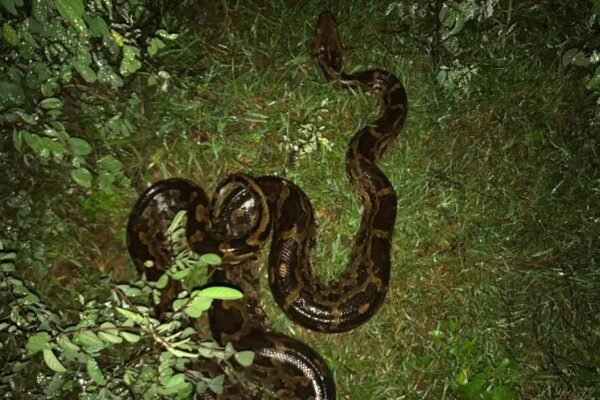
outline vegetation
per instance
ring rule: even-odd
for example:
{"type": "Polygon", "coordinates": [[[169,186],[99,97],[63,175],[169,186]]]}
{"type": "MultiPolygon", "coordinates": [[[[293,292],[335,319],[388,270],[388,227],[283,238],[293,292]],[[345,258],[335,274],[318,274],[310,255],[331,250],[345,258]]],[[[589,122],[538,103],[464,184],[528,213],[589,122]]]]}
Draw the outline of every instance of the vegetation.
{"type": "MultiPolygon", "coordinates": [[[[211,337],[201,315],[208,300],[195,292],[170,321],[178,321],[186,311],[199,318],[192,347],[160,346],[160,340],[177,333],[178,342],[190,334],[183,325],[158,328],[143,312],[156,288],[140,280],[124,248],[124,230],[129,212],[141,190],[158,179],[183,175],[210,190],[229,173],[276,174],[294,181],[308,193],[319,219],[318,258],[322,276],[333,279],[344,267],[359,217],[358,204],[343,174],[345,147],[351,135],[375,115],[375,99],[326,84],[308,54],[307,45],[324,2],[252,2],[56,0],[1,0],[0,5],[0,150],[0,203],[2,264],[0,319],[0,393],[11,398],[65,398],[83,393],[89,398],[120,398],[131,395],[188,397],[192,390],[218,389],[223,380],[191,374],[182,351],[202,352],[211,337]]],[[[313,345],[334,371],[340,399],[517,399],[583,399],[600,397],[600,266],[600,173],[598,138],[600,123],[600,2],[587,0],[551,2],[499,0],[431,1],[382,1],[369,7],[357,1],[329,2],[342,34],[347,71],[376,67],[392,70],[405,84],[409,97],[408,123],[381,163],[400,196],[394,241],[392,281],[386,303],[373,320],[352,332],[336,335],[315,334],[291,323],[275,305],[265,284],[261,290],[273,328],[313,345]]],[[[251,355],[214,347],[205,354],[226,359],[234,355],[249,364],[251,355]]],[[[186,279],[206,279],[196,268],[186,279]]]]}

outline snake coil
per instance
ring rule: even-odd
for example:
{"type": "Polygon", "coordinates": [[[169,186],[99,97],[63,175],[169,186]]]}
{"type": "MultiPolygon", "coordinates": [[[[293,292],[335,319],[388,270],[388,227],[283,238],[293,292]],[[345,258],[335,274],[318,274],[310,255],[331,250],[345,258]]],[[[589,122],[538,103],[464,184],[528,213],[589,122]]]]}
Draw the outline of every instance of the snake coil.
{"type": "Polygon", "coordinates": [[[290,181],[272,176],[254,178],[241,174],[232,175],[219,185],[211,202],[201,187],[190,181],[177,178],[159,181],[146,190],[133,207],[127,228],[128,250],[138,269],[146,272],[149,279],[157,279],[168,266],[174,256],[164,232],[178,210],[188,210],[187,236],[190,249],[200,253],[212,252],[221,255],[226,268],[219,269],[212,276],[212,282],[234,284],[244,292],[244,299],[237,301],[215,302],[209,313],[212,335],[221,344],[231,342],[237,350],[253,350],[256,355],[253,365],[242,370],[249,380],[262,386],[259,391],[239,384],[226,385],[220,399],[261,399],[263,390],[280,399],[304,399],[327,400],[335,399],[335,383],[327,364],[315,351],[301,342],[266,328],[266,318],[260,307],[257,252],[271,235],[271,244],[268,263],[270,288],[277,303],[292,320],[307,328],[322,332],[345,332],[371,319],[383,302],[389,285],[391,258],[391,239],[396,216],[397,198],[395,190],[376,162],[398,134],[407,114],[407,97],[401,82],[390,72],[377,69],[348,74],[342,72],[341,44],[334,16],[324,11],[318,19],[310,52],[327,79],[338,83],[345,88],[358,88],[378,95],[380,108],[377,120],[355,133],[349,143],[346,155],[346,169],[349,180],[359,197],[362,211],[360,226],[355,238],[349,265],[337,280],[325,283],[319,281],[313,261],[316,232],[313,208],[305,193],[290,181]],[[143,266],[151,260],[154,267],[149,269],[143,266]]]}

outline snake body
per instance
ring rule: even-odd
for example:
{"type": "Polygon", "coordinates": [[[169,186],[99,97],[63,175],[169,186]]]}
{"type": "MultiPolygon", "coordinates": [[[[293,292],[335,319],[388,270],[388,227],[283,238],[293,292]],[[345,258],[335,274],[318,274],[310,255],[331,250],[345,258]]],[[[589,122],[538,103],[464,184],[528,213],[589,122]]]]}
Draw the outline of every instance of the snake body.
{"type": "Polygon", "coordinates": [[[188,210],[186,233],[191,250],[201,253],[211,252],[221,255],[224,267],[213,272],[212,281],[236,286],[245,293],[241,300],[214,303],[209,313],[212,335],[221,344],[231,342],[237,350],[253,350],[256,356],[253,366],[241,370],[256,385],[230,384],[219,399],[261,399],[266,392],[279,399],[335,399],[335,383],[326,362],[313,350],[304,343],[267,329],[258,294],[258,251],[271,236],[268,266],[270,288],[277,303],[292,320],[310,329],[322,332],[343,332],[362,324],[375,314],[385,298],[390,278],[391,240],[396,215],[397,199],[395,189],[376,164],[390,142],[398,135],[407,113],[407,97],[401,82],[390,72],[377,69],[351,74],[342,73],[341,44],[334,17],[327,11],[318,18],[311,54],[328,80],[338,82],[343,88],[357,88],[377,94],[381,109],[375,121],[354,134],[347,149],[346,160],[347,175],[360,200],[362,212],[360,227],[356,235],[349,265],[337,280],[325,283],[319,281],[313,261],[316,232],[313,208],[306,194],[292,182],[272,175],[256,178],[241,174],[232,175],[219,185],[211,202],[200,187],[190,181],[177,178],[159,181],[143,193],[132,210],[127,229],[128,249],[138,269],[145,271],[149,279],[157,279],[168,266],[173,254],[164,232],[178,210],[188,210]],[[153,268],[143,267],[151,260],[153,268]]]}

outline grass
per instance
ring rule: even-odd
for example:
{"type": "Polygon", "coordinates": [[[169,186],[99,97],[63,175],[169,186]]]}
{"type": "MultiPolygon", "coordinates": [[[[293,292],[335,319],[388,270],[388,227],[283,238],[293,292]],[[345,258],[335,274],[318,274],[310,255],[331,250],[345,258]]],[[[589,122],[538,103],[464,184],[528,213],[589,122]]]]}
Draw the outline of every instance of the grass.
{"type": "MultiPolygon", "coordinates": [[[[351,70],[377,66],[395,72],[406,85],[410,107],[407,125],[381,163],[399,195],[399,208],[394,235],[392,280],[385,305],[370,322],[349,333],[334,335],[315,334],[293,324],[277,309],[263,279],[265,307],[275,329],[305,341],[325,357],[334,372],[340,399],[442,399],[468,396],[478,379],[492,390],[506,390],[528,399],[572,399],[600,397],[598,310],[600,299],[598,268],[600,186],[592,102],[575,79],[537,57],[515,60],[502,68],[482,69],[469,84],[470,92],[447,93],[433,81],[431,59],[415,42],[382,28],[394,26],[394,13],[384,17],[385,4],[368,9],[357,3],[334,6],[345,48],[345,66],[351,70]]],[[[101,278],[110,272],[116,280],[131,278],[132,270],[122,243],[127,214],[139,190],[152,181],[173,176],[189,177],[210,191],[229,173],[276,174],[298,183],[312,200],[319,222],[317,257],[321,275],[331,280],[344,268],[359,219],[358,204],[344,175],[344,149],[351,135],[373,117],[377,105],[370,96],[341,92],[325,82],[308,55],[306,46],[322,4],[313,0],[301,6],[283,1],[251,6],[223,2],[213,8],[201,2],[185,11],[199,20],[169,55],[176,87],[166,95],[147,90],[139,79],[130,89],[139,95],[137,127],[127,140],[106,140],[98,152],[116,152],[125,163],[132,185],[109,197],[92,191],[86,198],[55,189],[65,182],[43,166],[30,172],[44,195],[34,195],[31,207],[45,211],[57,229],[43,237],[51,280],[39,290],[58,307],[69,307],[81,291],[100,296],[101,278]],[[311,154],[286,150],[286,145],[315,134],[319,128],[332,147],[320,146],[311,154]]],[[[47,271],[40,261],[28,274],[33,281],[42,282],[47,271]]],[[[127,106],[129,95],[115,102],[115,111],[127,106]]],[[[81,127],[90,116],[84,113],[72,123],[81,127]]]]}

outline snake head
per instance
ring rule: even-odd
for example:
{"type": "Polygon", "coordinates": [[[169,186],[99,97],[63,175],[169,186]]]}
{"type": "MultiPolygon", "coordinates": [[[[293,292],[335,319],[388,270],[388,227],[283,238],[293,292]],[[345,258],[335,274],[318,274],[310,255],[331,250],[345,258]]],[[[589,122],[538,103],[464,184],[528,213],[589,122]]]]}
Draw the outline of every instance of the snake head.
{"type": "Polygon", "coordinates": [[[338,32],[336,22],[332,14],[328,11],[324,11],[319,15],[316,26],[314,37],[311,46],[311,54],[317,63],[320,65],[328,79],[336,79],[341,71],[342,60],[341,51],[341,43],[338,32]]]}

